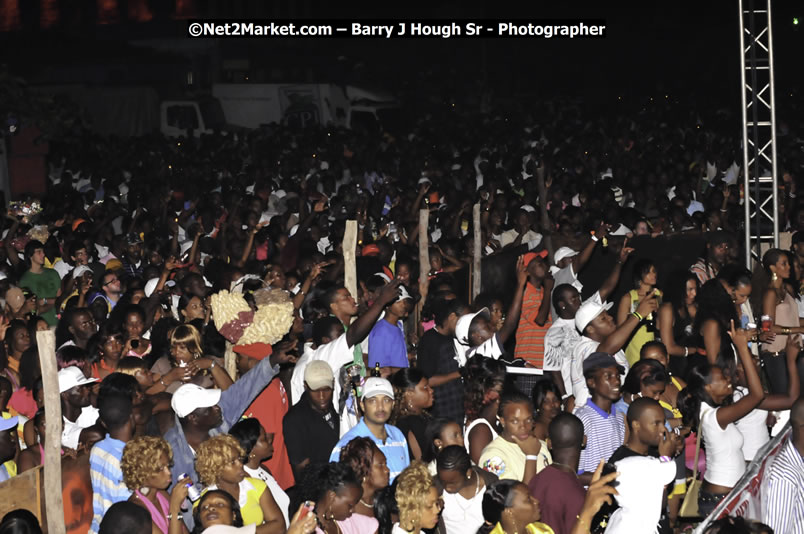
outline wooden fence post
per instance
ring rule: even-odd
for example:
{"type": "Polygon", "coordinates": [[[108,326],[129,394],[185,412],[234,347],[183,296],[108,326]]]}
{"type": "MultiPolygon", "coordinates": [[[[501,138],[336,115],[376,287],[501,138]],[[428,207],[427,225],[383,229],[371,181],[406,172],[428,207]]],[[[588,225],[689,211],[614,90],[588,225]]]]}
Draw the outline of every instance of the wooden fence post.
{"type": "Polygon", "coordinates": [[[481,291],[482,283],[481,276],[482,242],[481,244],[482,234],[480,226],[481,222],[481,203],[476,203],[473,207],[473,259],[472,300],[474,300],[481,291]]]}
{"type": "Polygon", "coordinates": [[[421,337],[421,311],[428,294],[430,265],[429,258],[429,209],[419,209],[419,230],[418,234],[419,248],[419,293],[421,297],[415,309],[416,331],[420,339],[421,337]]]}
{"type": "Polygon", "coordinates": [[[52,330],[38,331],[36,335],[43,385],[45,413],[47,423],[46,428],[44,459],[44,496],[48,534],[65,534],[64,507],[62,493],[61,458],[62,430],[63,424],[58,379],[58,371],[55,353],[55,334],[52,330]]]}
{"type": "Polygon", "coordinates": [[[356,268],[357,224],[357,220],[347,220],[346,223],[342,249],[344,261],[344,285],[356,302],[358,299],[356,268]]]}

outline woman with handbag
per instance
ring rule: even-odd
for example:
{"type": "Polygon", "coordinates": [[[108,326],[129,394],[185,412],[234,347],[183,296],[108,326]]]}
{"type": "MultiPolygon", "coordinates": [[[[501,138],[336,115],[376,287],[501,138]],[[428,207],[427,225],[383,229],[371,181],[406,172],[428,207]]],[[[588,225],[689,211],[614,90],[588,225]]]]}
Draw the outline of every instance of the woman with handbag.
{"type": "Polygon", "coordinates": [[[734,423],[751,412],[764,399],[764,392],[748,346],[748,337],[744,330],[736,328],[732,320],[729,332],[743,366],[749,392],[734,404],[726,403],[732,398],[733,390],[731,379],[719,366],[704,362],[689,371],[687,386],[678,395],[678,405],[683,416],[684,424],[697,429],[699,438],[696,449],[700,449],[700,439],[704,439],[707,449],[707,469],[702,482],[692,481],[681,515],[686,517],[694,514],[688,502],[697,489],[698,516],[705,516],[712,512],[720,500],[728,494],[744,473],[746,466],[742,454],[743,437],[734,423]]]}

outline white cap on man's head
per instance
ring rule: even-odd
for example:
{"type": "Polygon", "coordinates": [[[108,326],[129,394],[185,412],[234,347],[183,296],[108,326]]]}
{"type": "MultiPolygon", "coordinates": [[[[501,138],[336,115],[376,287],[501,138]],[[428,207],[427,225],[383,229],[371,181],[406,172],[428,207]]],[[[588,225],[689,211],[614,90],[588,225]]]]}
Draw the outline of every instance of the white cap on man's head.
{"type": "Polygon", "coordinates": [[[578,252],[569,247],[561,247],[554,253],[554,261],[556,264],[560,261],[565,258],[572,257],[578,254],[578,252]]]}
{"type": "Polygon", "coordinates": [[[456,323],[455,336],[459,343],[466,345],[470,344],[468,339],[470,326],[475,317],[481,315],[487,319],[490,319],[490,311],[485,307],[476,312],[462,315],[456,323]]]}
{"type": "Polygon", "coordinates": [[[394,399],[394,391],[392,385],[387,379],[376,377],[370,377],[365,382],[363,386],[362,399],[370,398],[375,396],[384,395],[394,399]]]}
{"type": "Polygon", "coordinates": [[[194,384],[184,384],[177,389],[173,394],[171,401],[171,407],[176,415],[180,418],[183,418],[199,408],[205,408],[217,405],[221,397],[221,389],[207,389],[194,384]]]}
{"type": "Polygon", "coordinates": [[[579,332],[583,333],[584,330],[588,324],[604,311],[609,310],[613,305],[613,303],[608,303],[600,304],[593,301],[583,303],[575,314],[575,325],[579,332]]]}
{"type": "Polygon", "coordinates": [[[304,383],[312,390],[317,390],[326,387],[334,387],[334,374],[332,368],[326,361],[320,360],[314,360],[307,365],[304,372],[304,383]]]}
{"type": "Polygon", "coordinates": [[[86,378],[81,369],[75,366],[70,366],[60,370],[58,373],[59,393],[63,393],[75,387],[85,385],[96,382],[96,378],[86,378]]]}

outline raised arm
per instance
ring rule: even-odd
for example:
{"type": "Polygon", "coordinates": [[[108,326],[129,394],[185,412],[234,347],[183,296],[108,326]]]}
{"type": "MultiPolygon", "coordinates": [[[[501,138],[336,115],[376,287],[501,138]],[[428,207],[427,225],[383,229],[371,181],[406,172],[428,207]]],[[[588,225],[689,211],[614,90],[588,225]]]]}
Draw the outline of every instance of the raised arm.
{"type": "Polygon", "coordinates": [[[368,310],[357,318],[348,329],[346,333],[346,339],[347,343],[350,348],[361,342],[367,337],[386,305],[399,297],[399,286],[401,282],[397,279],[395,279],[383,287],[379,296],[368,310]]]}
{"type": "Polygon", "coordinates": [[[608,232],[605,222],[601,222],[600,226],[594,231],[594,239],[590,239],[586,246],[582,249],[581,253],[572,258],[572,266],[576,276],[583,269],[590,259],[593,253],[599,239],[603,239],[607,236],[608,232]]]}
{"type": "Polygon", "coordinates": [[[614,267],[608,277],[606,278],[598,291],[601,301],[605,302],[610,294],[611,295],[616,288],[622,271],[623,266],[634,249],[630,247],[627,247],[627,239],[626,239],[620,251],[618,259],[614,267]]]}
{"type": "Polygon", "coordinates": [[[743,366],[748,386],[748,394],[733,404],[719,407],[716,412],[717,421],[721,428],[725,429],[728,424],[735,422],[749,413],[758,406],[765,396],[758,373],[753,363],[752,357],[747,344],[747,335],[744,330],[736,328],[732,319],[729,333],[734,343],[743,366]]]}
{"type": "MultiPolygon", "coordinates": [[[[517,261],[516,267],[517,279],[517,284],[512,302],[506,315],[506,318],[499,332],[500,339],[504,344],[515,331],[519,322],[522,306],[524,289],[527,282],[527,273],[524,263],[524,259],[521,255],[517,261]]],[[[549,309],[549,298],[546,295],[543,303],[548,302],[549,309]]],[[[545,296],[547,293],[547,289],[545,289],[545,296]]]]}
{"type": "MultiPolygon", "coordinates": [[[[634,314],[629,314],[624,322],[598,346],[598,351],[614,354],[620,350],[625,345],[634,329],[639,325],[640,321],[634,314]]],[[[636,312],[639,316],[644,317],[657,310],[658,306],[655,294],[643,299],[639,304],[636,312]]]]}

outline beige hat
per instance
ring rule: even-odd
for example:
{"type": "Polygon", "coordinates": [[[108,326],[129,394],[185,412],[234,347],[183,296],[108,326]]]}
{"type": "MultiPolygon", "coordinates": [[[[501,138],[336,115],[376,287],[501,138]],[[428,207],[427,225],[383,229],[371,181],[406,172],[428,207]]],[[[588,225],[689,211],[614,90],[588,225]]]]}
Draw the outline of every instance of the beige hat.
{"type": "Polygon", "coordinates": [[[21,309],[25,302],[25,298],[22,290],[18,287],[11,287],[6,291],[5,298],[6,302],[12,311],[16,314],[21,309]]]}
{"type": "Polygon", "coordinates": [[[331,367],[326,361],[320,360],[314,360],[307,366],[304,372],[304,381],[311,390],[315,390],[327,387],[333,387],[334,383],[334,375],[331,367]]]}

